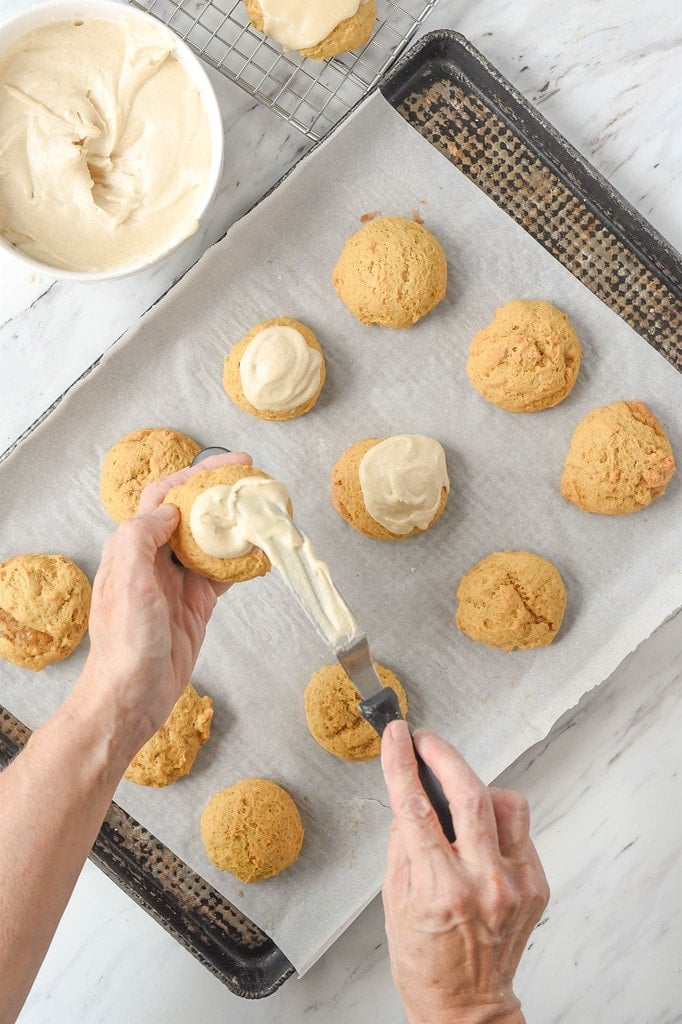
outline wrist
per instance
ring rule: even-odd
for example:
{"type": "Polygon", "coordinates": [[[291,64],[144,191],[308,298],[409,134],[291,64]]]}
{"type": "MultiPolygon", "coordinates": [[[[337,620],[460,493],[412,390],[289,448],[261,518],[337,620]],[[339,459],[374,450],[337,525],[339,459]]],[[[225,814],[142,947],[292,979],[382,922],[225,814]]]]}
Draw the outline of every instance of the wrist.
{"type": "Polygon", "coordinates": [[[498,1006],[489,1005],[445,1008],[434,1015],[426,1016],[421,1012],[412,1014],[407,1007],[407,1018],[408,1024],[526,1024],[520,1005],[517,999],[513,996],[513,1005],[502,1008],[498,1006]]]}
{"type": "Polygon", "coordinates": [[[520,1009],[510,1013],[501,1015],[496,1012],[491,1015],[489,1010],[474,1011],[472,1016],[471,1011],[461,1011],[456,1009],[432,1018],[424,1018],[420,1016],[413,1016],[408,1013],[407,1018],[408,1024],[526,1024],[524,1016],[520,1009]]]}
{"type": "Polygon", "coordinates": [[[123,698],[125,687],[110,683],[105,687],[95,666],[89,658],[81,675],[58,713],[70,720],[71,727],[88,745],[94,762],[100,761],[103,767],[108,766],[113,776],[120,778],[133,757],[153,732],[146,720],[128,706],[123,698]]]}

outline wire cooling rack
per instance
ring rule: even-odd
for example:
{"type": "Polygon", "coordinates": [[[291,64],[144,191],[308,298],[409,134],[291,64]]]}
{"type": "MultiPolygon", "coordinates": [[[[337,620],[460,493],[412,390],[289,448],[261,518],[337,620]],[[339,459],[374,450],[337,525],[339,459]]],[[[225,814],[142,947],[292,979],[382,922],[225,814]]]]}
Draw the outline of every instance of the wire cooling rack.
{"type": "Polygon", "coordinates": [[[284,54],[278,44],[252,29],[242,0],[129,0],[171,28],[203,59],[313,140],[319,141],[356,102],[374,87],[388,67],[405,48],[438,0],[377,0],[377,20],[372,37],[363,49],[325,62],[317,62],[293,52],[284,54]]]}

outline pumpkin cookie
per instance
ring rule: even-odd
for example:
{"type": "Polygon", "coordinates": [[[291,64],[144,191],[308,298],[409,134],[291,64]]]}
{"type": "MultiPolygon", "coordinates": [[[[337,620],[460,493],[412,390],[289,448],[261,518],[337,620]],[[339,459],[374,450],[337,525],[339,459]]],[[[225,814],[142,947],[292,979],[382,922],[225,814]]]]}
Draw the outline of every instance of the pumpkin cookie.
{"type": "Polygon", "coordinates": [[[171,549],[182,564],[202,576],[221,582],[243,582],[265,574],[270,570],[270,561],[261,549],[247,546],[247,550],[235,557],[221,557],[208,553],[198,544],[193,531],[191,521],[192,510],[195,500],[206,491],[218,487],[230,487],[243,478],[250,477],[272,480],[268,475],[256,469],[241,465],[229,465],[198,473],[185,483],[172,488],[167,494],[164,501],[175,505],[180,511],[180,520],[170,540],[171,549]]]}
{"type": "Polygon", "coordinates": [[[101,470],[100,496],[103,506],[112,518],[120,522],[136,514],[142,489],[152,481],[188,467],[201,448],[195,441],[183,434],[169,428],[146,428],[131,432],[116,443],[106,454],[101,470]]]}
{"type": "Polygon", "coordinates": [[[228,396],[244,410],[261,419],[283,421],[302,416],[313,408],[324,385],[326,373],[323,352],[314,331],[297,321],[284,316],[257,324],[231,349],[224,363],[223,387],[228,396]]]}
{"type": "MultiPolygon", "coordinates": [[[[326,751],[344,760],[365,761],[375,758],[380,752],[381,740],[375,730],[359,713],[358,707],[361,697],[352,682],[339,664],[324,666],[312,675],[304,694],[306,719],[311,735],[326,751]]],[[[393,672],[377,663],[373,663],[383,685],[392,688],[397,695],[403,717],[407,716],[407,699],[403,687],[393,672]]]]}
{"type": "Polygon", "coordinates": [[[298,858],[303,842],[304,832],[296,805],[288,793],[276,783],[265,779],[252,778],[242,780],[214,795],[204,810],[201,819],[201,835],[208,857],[220,870],[229,871],[245,884],[273,877],[294,863],[298,858]]]}
{"type": "MultiPolygon", "coordinates": [[[[299,49],[301,55],[319,61],[323,61],[343,53],[355,50],[367,43],[371,35],[376,19],[376,0],[362,0],[356,13],[342,21],[317,44],[299,49]]],[[[264,23],[263,12],[259,0],[243,0],[250,22],[258,32],[264,32],[264,23]]]]}
{"type": "Polygon", "coordinates": [[[675,471],[675,462],[670,443],[663,427],[647,406],[640,402],[618,401],[590,412],[575,429],[561,479],[561,490],[564,497],[585,511],[611,515],[626,514],[646,507],[663,494],[675,471]]]}
{"type": "Polygon", "coordinates": [[[560,574],[552,562],[526,551],[501,551],[493,553],[476,564],[462,578],[457,591],[459,603],[455,621],[459,629],[472,639],[508,651],[549,645],[560,629],[566,605],[566,591],[560,574]]]}
{"type": "Polygon", "coordinates": [[[412,220],[399,217],[379,217],[370,221],[348,238],[332,274],[332,280],[339,297],[358,320],[366,324],[376,324],[393,328],[407,328],[414,324],[436,306],[445,296],[447,281],[447,267],[445,255],[439,242],[426,228],[412,220]]]}
{"type": "Polygon", "coordinates": [[[90,582],[78,566],[65,556],[46,554],[18,555],[0,564],[0,657],[22,667],[37,671],[50,663],[62,660],[69,656],[81,641],[87,628],[91,594],[90,582]]]}
{"type": "Polygon", "coordinates": [[[436,440],[420,435],[396,435],[385,438],[369,438],[356,442],[341,457],[332,469],[332,503],[342,517],[364,535],[380,540],[400,540],[424,532],[440,518],[446,506],[450,485],[442,446],[436,440]]]}
{"type": "Polygon", "coordinates": [[[548,301],[515,300],[497,309],[493,321],[476,334],[472,340],[467,365],[467,373],[472,383],[482,396],[498,407],[515,412],[534,412],[558,405],[570,393],[578,376],[582,353],[580,342],[567,316],[548,301]]]}
{"type": "Polygon", "coordinates": [[[201,746],[209,739],[211,722],[213,715],[213,702],[209,696],[200,697],[190,682],[177,701],[164,725],[151,737],[137,753],[124,773],[125,778],[140,785],[158,787],[163,787],[190,773],[201,746]]]}

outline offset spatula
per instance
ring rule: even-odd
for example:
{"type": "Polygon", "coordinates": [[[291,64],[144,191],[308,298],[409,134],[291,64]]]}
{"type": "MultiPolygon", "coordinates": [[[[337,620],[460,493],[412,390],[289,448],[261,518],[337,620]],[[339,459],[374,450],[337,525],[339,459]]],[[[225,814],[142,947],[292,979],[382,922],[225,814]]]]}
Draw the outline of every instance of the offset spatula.
{"type": "MultiPolygon", "coordinates": [[[[306,578],[300,585],[283,573],[283,578],[297,598],[310,620],[332,649],[337,659],[352,681],[361,697],[359,711],[381,737],[388,723],[403,717],[395,692],[389,687],[384,687],[374,667],[366,636],[356,629],[351,639],[337,644],[320,625],[320,607],[314,580],[315,571],[320,567],[327,573],[328,585],[333,589],[354,623],[354,617],[334,587],[326,566],[317,559],[309,543],[295,526],[288,515],[275,505],[268,502],[263,504],[270,516],[284,518],[288,521],[289,535],[293,532],[300,538],[299,549],[306,578]]],[[[451,843],[456,838],[448,803],[438,780],[414,748],[421,784],[433,807],[446,837],[451,843]]],[[[265,549],[271,563],[281,570],[283,559],[277,547],[277,539],[275,535],[268,538],[269,547],[265,549]]],[[[212,447],[199,452],[193,461],[192,466],[210,456],[227,452],[224,448],[212,447]]]]}
{"type": "MultiPolygon", "coordinates": [[[[367,638],[363,636],[355,639],[348,646],[334,647],[334,654],[354,684],[362,699],[359,705],[359,711],[380,736],[390,721],[403,718],[396,694],[390,687],[384,687],[374,667],[367,638]]],[[[434,809],[448,841],[453,842],[455,837],[450,808],[439,781],[414,748],[420,782],[434,809]]]]}

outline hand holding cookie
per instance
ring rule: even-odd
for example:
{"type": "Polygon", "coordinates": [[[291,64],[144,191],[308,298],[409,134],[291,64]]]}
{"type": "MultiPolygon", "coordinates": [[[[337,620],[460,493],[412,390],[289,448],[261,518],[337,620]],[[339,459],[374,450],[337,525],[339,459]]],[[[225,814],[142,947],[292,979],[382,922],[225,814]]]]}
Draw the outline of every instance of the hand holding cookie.
{"type": "Polygon", "coordinates": [[[90,624],[91,650],[82,676],[73,693],[103,711],[115,735],[121,738],[121,755],[127,762],[163,723],[188,683],[217,597],[227,588],[188,571],[172,561],[168,542],[179,520],[176,507],[162,503],[167,491],[208,468],[234,464],[250,464],[250,458],[242,453],[214,456],[195,468],[189,468],[152,483],[142,493],[138,513],[121,524],[106,543],[94,582],[90,624]]]}

